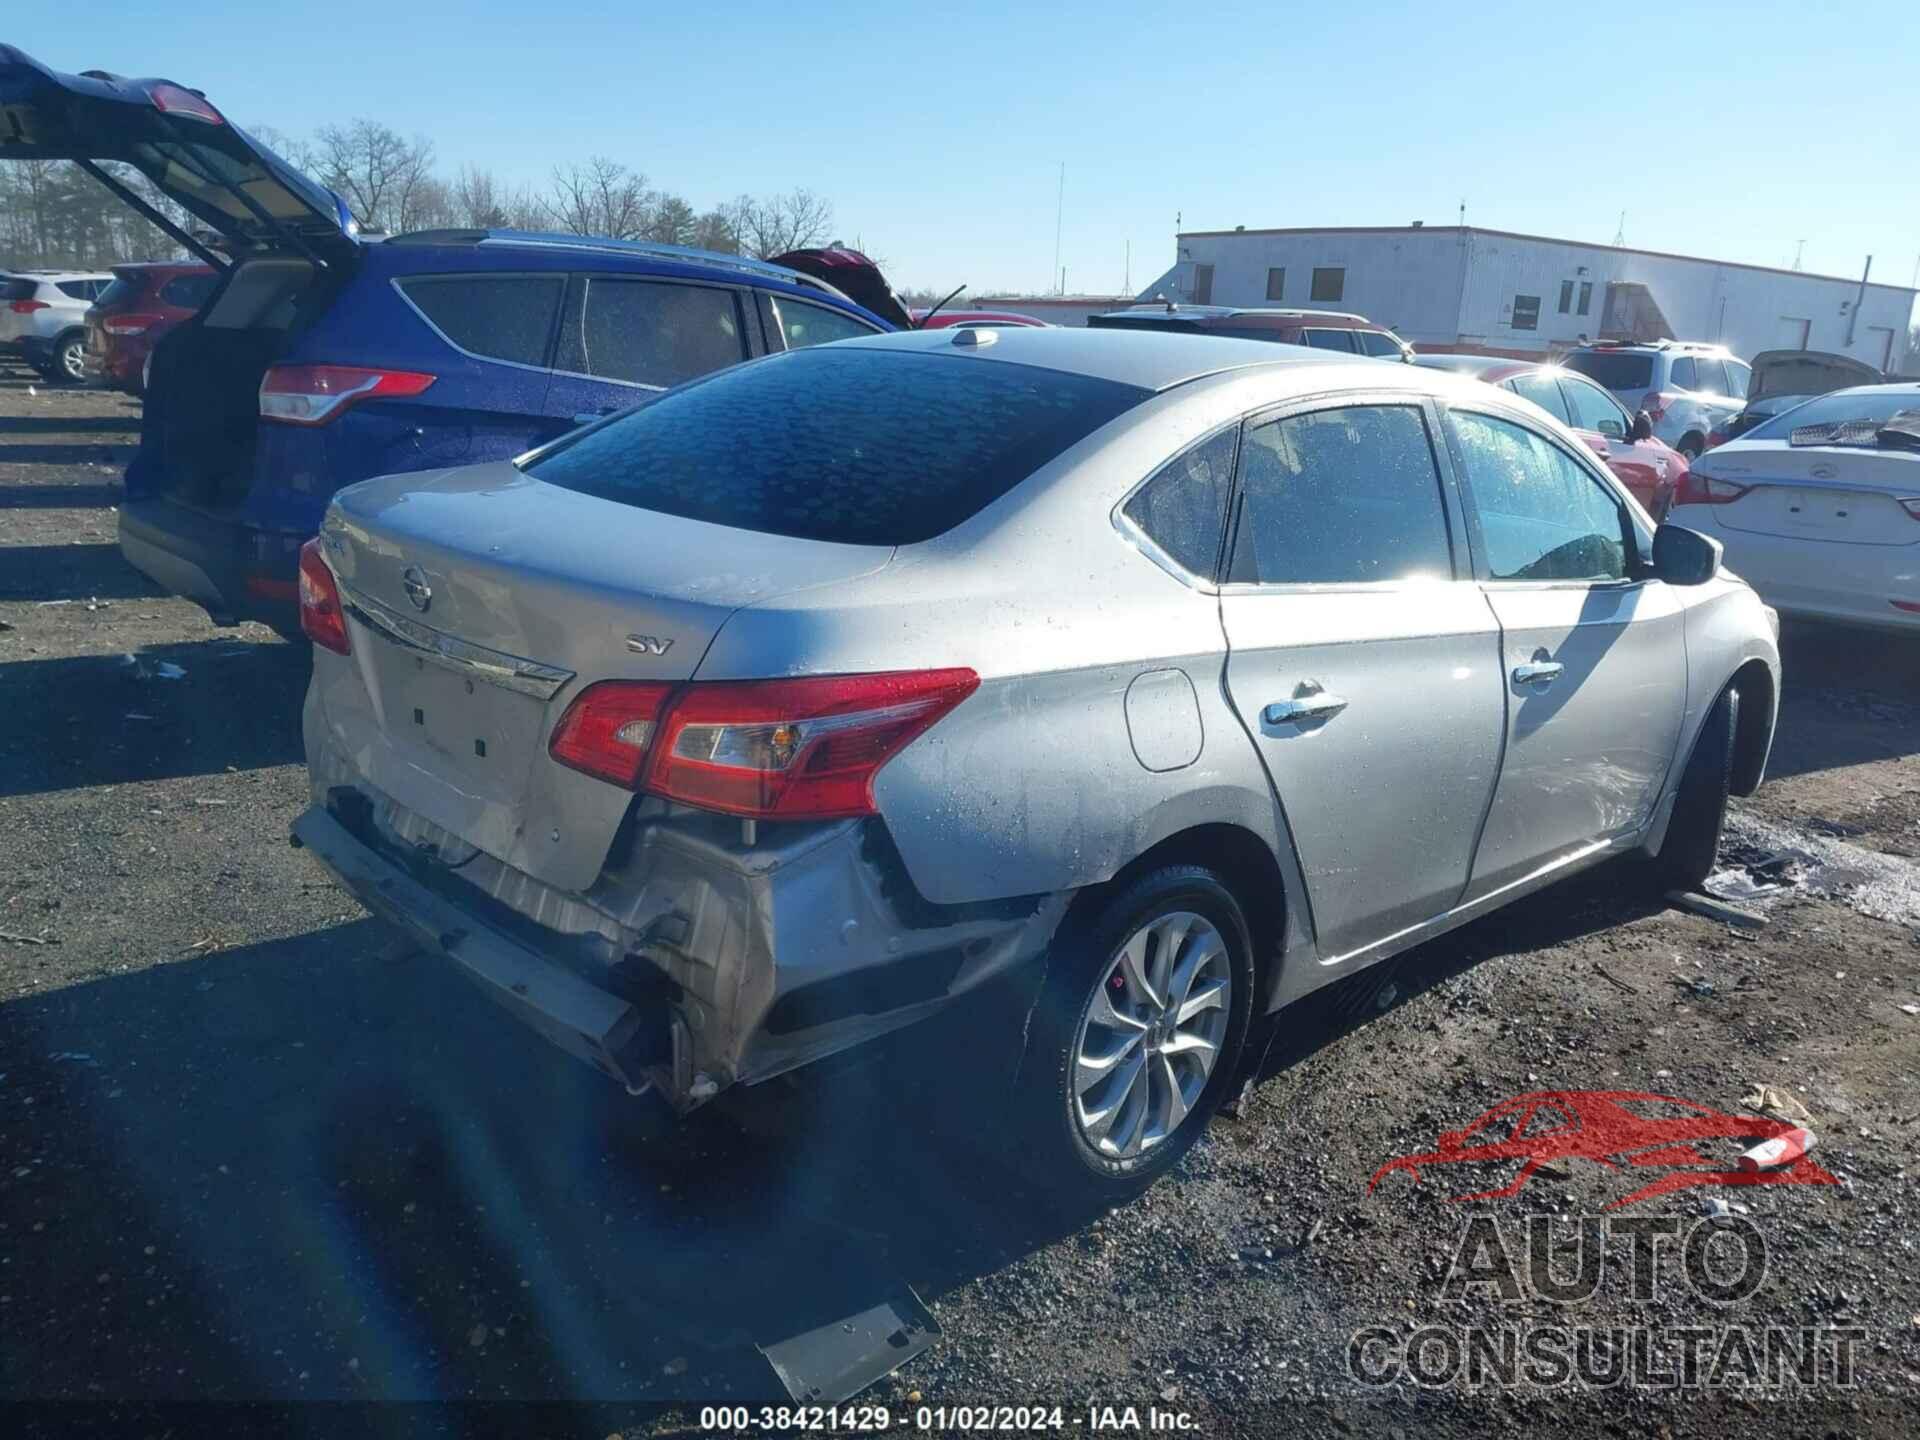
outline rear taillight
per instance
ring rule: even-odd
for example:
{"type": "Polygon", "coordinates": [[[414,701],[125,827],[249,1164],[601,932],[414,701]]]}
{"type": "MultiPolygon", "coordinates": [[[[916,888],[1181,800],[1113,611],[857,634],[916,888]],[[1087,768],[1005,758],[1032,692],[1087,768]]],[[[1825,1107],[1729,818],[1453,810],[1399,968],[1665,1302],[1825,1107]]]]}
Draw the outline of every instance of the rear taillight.
{"type": "Polygon", "coordinates": [[[1714,505],[1731,503],[1744,495],[1753,487],[1746,485],[1740,485],[1701,474],[1697,469],[1690,469],[1680,480],[1672,503],[1676,506],[1695,504],[1714,505]]]}
{"type": "Polygon", "coordinates": [[[259,394],[259,409],[261,418],[311,426],[326,423],[350,406],[366,399],[418,396],[436,381],[433,374],[332,365],[272,366],[262,379],[259,394]]]}
{"type": "Polygon", "coordinates": [[[301,629],[317,645],[341,655],[350,654],[350,643],[338,587],[332,572],[320,551],[318,539],[306,541],[300,552],[298,589],[301,629]]]}
{"type": "Polygon", "coordinates": [[[1902,508],[1915,520],[1920,520],[1920,497],[1914,498],[1903,498],[1898,501],[1902,508]]]}
{"type": "Polygon", "coordinates": [[[1710,430],[1706,438],[1705,449],[1711,449],[1727,442],[1729,437],[1726,433],[1717,428],[1710,430]]]}
{"type": "Polygon", "coordinates": [[[1649,392],[1643,399],[1640,408],[1646,411],[1651,419],[1657,423],[1663,419],[1667,408],[1674,398],[1662,392],[1649,392]]]}
{"type": "Polygon", "coordinates": [[[10,302],[10,308],[13,313],[20,314],[29,314],[44,309],[50,308],[49,302],[32,299],[21,299],[10,302]]]}
{"type": "Polygon", "coordinates": [[[556,729],[550,748],[555,760],[600,778],[701,808],[754,818],[819,819],[874,814],[873,782],[883,765],[979,687],[978,675],[968,668],[794,679],[695,683],[676,689],[665,685],[607,682],[591,687],[575,700],[556,729]]]}
{"type": "Polygon", "coordinates": [[[149,87],[148,93],[156,109],[162,112],[213,124],[224,124],[223,117],[203,96],[170,82],[158,82],[149,87]]]}
{"type": "Polygon", "coordinates": [[[148,314],[129,313],[110,317],[101,322],[102,328],[108,334],[119,336],[133,336],[142,334],[160,321],[161,317],[148,314]]]}
{"type": "Polygon", "coordinates": [[[628,789],[638,789],[663,707],[675,688],[669,683],[611,681],[590,686],[571,703],[550,740],[550,754],[562,764],[628,789]]]}

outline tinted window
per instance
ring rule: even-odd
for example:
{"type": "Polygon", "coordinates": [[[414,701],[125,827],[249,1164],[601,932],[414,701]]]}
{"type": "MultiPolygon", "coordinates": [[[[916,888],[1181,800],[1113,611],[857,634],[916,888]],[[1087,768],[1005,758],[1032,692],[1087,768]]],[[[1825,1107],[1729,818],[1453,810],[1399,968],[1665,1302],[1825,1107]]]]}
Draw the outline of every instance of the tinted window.
{"type": "Polygon", "coordinates": [[[1248,430],[1240,462],[1242,500],[1230,577],[1237,581],[1272,583],[1342,583],[1452,577],[1451,554],[1437,471],[1422,413],[1411,406],[1370,406],[1317,411],[1256,426],[1248,430]]]}
{"type": "Polygon", "coordinates": [[[1617,500],[1560,448],[1521,426],[1480,414],[1455,411],[1452,420],[1484,535],[1489,575],[1495,580],[1618,580],[1625,575],[1624,518],[1617,500]]]}
{"type": "Polygon", "coordinates": [[[599,277],[587,278],[582,310],[569,313],[556,363],[558,369],[627,383],[667,387],[740,362],[745,356],[738,306],[732,290],[693,285],[599,277]]]}
{"type": "Polygon", "coordinates": [[[1270,267],[1267,272],[1266,299],[1273,301],[1284,301],[1285,279],[1285,267],[1270,267]]]}
{"type": "Polygon", "coordinates": [[[1587,376],[1606,389],[1617,392],[1643,390],[1652,384],[1652,357],[1645,353],[1598,351],[1577,353],[1569,356],[1564,362],[1566,368],[1587,376]]]}
{"type": "Polygon", "coordinates": [[[1601,433],[1615,439],[1624,439],[1627,433],[1629,421],[1622,407],[1609,395],[1598,387],[1580,378],[1568,377],[1562,383],[1572,418],[1571,423],[1577,428],[1601,433]]]}
{"type": "Polygon", "coordinates": [[[1345,267],[1313,268],[1311,284],[1311,300],[1318,302],[1343,300],[1345,267]]]}
{"type": "Polygon", "coordinates": [[[1729,394],[1735,399],[1745,399],[1748,393],[1751,377],[1751,367],[1743,362],[1732,359],[1724,361],[1729,381],[1729,394]]]}
{"type": "Polygon", "coordinates": [[[1315,328],[1301,331],[1302,338],[1306,344],[1313,347],[1351,353],[1355,350],[1353,332],[1347,330],[1315,328]]]}
{"type": "Polygon", "coordinates": [[[1731,394],[1722,363],[1715,357],[1700,357],[1695,361],[1697,389],[1705,393],[1724,396],[1731,394]]]}
{"type": "Polygon", "coordinates": [[[1909,385],[1839,391],[1807,401],[1748,431],[1743,438],[1751,440],[1789,440],[1792,430],[1803,426],[1835,424],[1856,421],[1884,424],[1898,411],[1920,407],[1920,389],[1909,385]]]}
{"type": "Polygon", "coordinates": [[[1563,423],[1573,423],[1558,386],[1551,376],[1535,372],[1514,377],[1506,382],[1503,387],[1541,407],[1563,423]]]}
{"type": "Polygon", "coordinates": [[[768,296],[769,304],[781,328],[788,349],[797,349],[876,333],[871,327],[842,312],[804,302],[768,296]]]}
{"type": "Polygon", "coordinates": [[[488,276],[414,277],[400,282],[405,296],[454,344],[473,354],[526,365],[543,366],[564,287],[564,276],[543,277],[492,277],[488,276]]]}
{"type": "MultiPolygon", "coordinates": [[[[140,287],[137,283],[117,276],[101,295],[96,302],[102,309],[130,303],[139,292],[140,287]]],[[[0,291],[0,297],[4,297],[4,291],[0,291]]]]}
{"type": "Polygon", "coordinates": [[[1393,337],[1383,332],[1367,331],[1354,332],[1362,352],[1369,355],[1398,359],[1402,357],[1401,347],[1393,337]]]}
{"type": "Polygon", "coordinates": [[[824,347],[778,355],[718,374],[560,444],[527,466],[530,474],[555,484],[652,510],[749,530],[844,543],[890,545],[914,543],[941,534],[1002,495],[1054,457],[1152,393],[1143,389],[1068,373],[950,355],[927,355],[851,347],[824,347]]]}
{"type": "Polygon", "coordinates": [[[1689,356],[1679,356],[1672,359],[1669,374],[1669,384],[1674,388],[1691,391],[1698,388],[1699,379],[1693,358],[1689,356]]]}
{"type": "Polygon", "coordinates": [[[1516,295],[1513,302],[1511,326],[1516,330],[1537,330],[1540,309],[1540,297],[1532,295],[1516,295]]]}
{"type": "Polygon", "coordinates": [[[33,298],[37,283],[31,279],[13,279],[0,280],[0,301],[33,298]]]}
{"type": "Polygon", "coordinates": [[[183,308],[198,309],[212,293],[219,277],[211,275],[186,275],[177,277],[166,284],[161,291],[161,297],[170,304],[183,308]]]}
{"type": "Polygon", "coordinates": [[[66,282],[56,282],[56,288],[67,297],[78,300],[91,300],[97,292],[92,281],[68,281],[66,282]]]}
{"type": "Polygon", "coordinates": [[[1180,455],[1163,467],[1127,501],[1123,513],[1178,564],[1195,575],[1211,579],[1215,573],[1237,437],[1237,428],[1230,428],[1180,455]]]}

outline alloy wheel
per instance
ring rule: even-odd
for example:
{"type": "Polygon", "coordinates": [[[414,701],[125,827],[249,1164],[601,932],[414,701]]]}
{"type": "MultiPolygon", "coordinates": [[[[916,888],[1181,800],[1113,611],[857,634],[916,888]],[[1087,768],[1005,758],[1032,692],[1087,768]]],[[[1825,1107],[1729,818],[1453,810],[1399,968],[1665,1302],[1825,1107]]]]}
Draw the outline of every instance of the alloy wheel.
{"type": "Polygon", "coordinates": [[[85,379],[84,343],[76,340],[69,342],[61,347],[58,358],[61,372],[69,379],[79,381],[85,379]]]}
{"type": "Polygon", "coordinates": [[[1178,1130],[1199,1100],[1218,1061],[1231,1010],[1231,964],[1226,942],[1212,921],[1184,909],[1156,916],[1139,929],[1116,951],[1085,1006],[1074,1046],[1072,1107],[1084,1142],[1102,1156],[1127,1160],[1162,1143],[1178,1130]]]}

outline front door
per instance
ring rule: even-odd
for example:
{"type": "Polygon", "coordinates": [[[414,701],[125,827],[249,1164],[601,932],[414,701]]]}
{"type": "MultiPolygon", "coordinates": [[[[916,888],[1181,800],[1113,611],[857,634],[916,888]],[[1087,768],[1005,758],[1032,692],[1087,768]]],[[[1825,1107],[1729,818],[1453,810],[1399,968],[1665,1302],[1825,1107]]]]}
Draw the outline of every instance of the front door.
{"type": "Polygon", "coordinates": [[[1221,608],[1229,652],[1226,676],[1230,700],[1259,749],[1280,800],[1309,891],[1313,927],[1322,962],[1345,958],[1450,909],[1467,881],[1476,833],[1493,791],[1499,759],[1503,710],[1498,631],[1485,597],[1472,579],[1458,510],[1448,502],[1433,442],[1434,414],[1415,399],[1384,398],[1249,421],[1240,454],[1235,530],[1221,608]]]}
{"type": "Polygon", "coordinates": [[[1482,589],[1500,624],[1507,714],[1506,753],[1465,898],[1473,901],[1538,871],[1579,858],[1645,826],[1674,758],[1685,700],[1686,674],[1682,608],[1670,587],[1653,579],[1636,579],[1638,540],[1630,513],[1612,487],[1571,451],[1517,417],[1453,408],[1447,418],[1477,530],[1482,589]]]}

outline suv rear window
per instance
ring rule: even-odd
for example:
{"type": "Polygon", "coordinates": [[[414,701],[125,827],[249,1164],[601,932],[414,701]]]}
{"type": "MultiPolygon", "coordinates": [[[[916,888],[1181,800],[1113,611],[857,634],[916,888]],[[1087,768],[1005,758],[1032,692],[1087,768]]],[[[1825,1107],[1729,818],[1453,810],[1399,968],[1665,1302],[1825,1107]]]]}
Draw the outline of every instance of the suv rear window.
{"type": "Polygon", "coordinates": [[[1606,389],[1614,391],[1629,391],[1649,388],[1652,382],[1652,356],[1646,353],[1591,351],[1570,354],[1563,363],[1566,368],[1587,376],[1606,389]]]}
{"type": "Polygon", "coordinates": [[[452,343],[473,355],[536,367],[544,366],[565,284],[563,275],[543,276],[418,276],[398,282],[404,295],[452,343]]]}
{"type": "Polygon", "coordinates": [[[6,301],[33,298],[38,283],[30,279],[15,279],[0,280],[0,300],[6,301]]]}
{"type": "Polygon", "coordinates": [[[136,298],[141,288],[140,282],[124,277],[117,276],[95,302],[100,309],[105,310],[127,304],[136,298]]]}
{"type": "Polygon", "coordinates": [[[890,546],[923,542],[966,520],[1075,443],[1151,395],[1145,388],[1004,362],[859,348],[822,347],[782,354],[716,374],[567,441],[528,464],[527,472],[542,481],[642,508],[740,529],[838,543],[890,546]]]}
{"type": "Polygon", "coordinates": [[[183,308],[198,309],[212,293],[217,283],[218,277],[214,275],[193,275],[176,276],[161,289],[161,298],[169,304],[183,308]]]}

